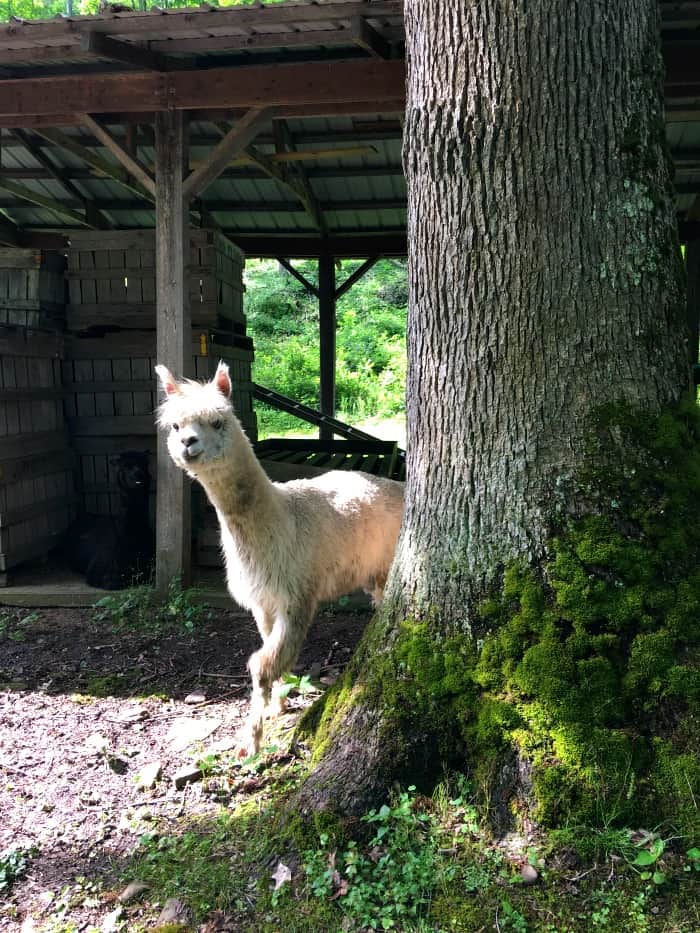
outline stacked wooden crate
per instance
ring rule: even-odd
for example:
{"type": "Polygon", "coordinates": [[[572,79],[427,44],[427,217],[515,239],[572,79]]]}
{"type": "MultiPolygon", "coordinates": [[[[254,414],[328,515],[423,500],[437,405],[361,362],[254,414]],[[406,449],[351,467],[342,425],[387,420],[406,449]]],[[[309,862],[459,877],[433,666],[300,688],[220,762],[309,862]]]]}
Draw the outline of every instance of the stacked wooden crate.
{"type": "Polygon", "coordinates": [[[0,252],[0,325],[18,326],[53,330],[63,317],[65,309],[65,287],[63,275],[65,257],[58,253],[30,249],[2,248],[0,252]]]}
{"type": "Polygon", "coordinates": [[[61,299],[64,287],[62,257],[31,250],[0,250],[0,476],[0,585],[7,585],[7,570],[25,561],[46,555],[56,545],[75,514],[76,501],[73,483],[74,454],[70,450],[62,404],[61,361],[64,350],[63,338],[56,330],[57,319],[63,307],[61,299]]]}
{"type": "MultiPolygon", "coordinates": [[[[66,414],[74,448],[78,454],[80,487],[87,511],[112,515],[120,503],[113,456],[124,450],[148,450],[152,455],[154,486],[156,439],[154,412],[159,400],[153,369],[156,362],[155,256],[153,231],[82,233],[72,236],[68,257],[69,302],[66,317],[68,331],[63,372],[66,414]]],[[[252,341],[247,337],[243,307],[243,255],[230,241],[211,231],[197,230],[192,232],[188,277],[192,325],[192,375],[200,380],[212,377],[220,358],[229,364],[233,385],[233,401],[238,415],[252,441],[258,436],[252,400],[251,368],[253,357],[252,341]]],[[[205,514],[204,503],[196,502],[192,529],[197,530],[197,516],[205,514]]]]}
{"type": "MultiPolygon", "coordinates": [[[[93,331],[97,328],[115,327],[128,330],[155,330],[155,240],[153,230],[98,232],[89,231],[72,234],[68,258],[69,303],[66,312],[67,327],[72,332],[93,331]]],[[[245,335],[245,318],[243,312],[243,255],[232,242],[212,230],[193,230],[191,234],[190,264],[188,271],[190,308],[193,328],[214,328],[229,333],[245,335]]]]}

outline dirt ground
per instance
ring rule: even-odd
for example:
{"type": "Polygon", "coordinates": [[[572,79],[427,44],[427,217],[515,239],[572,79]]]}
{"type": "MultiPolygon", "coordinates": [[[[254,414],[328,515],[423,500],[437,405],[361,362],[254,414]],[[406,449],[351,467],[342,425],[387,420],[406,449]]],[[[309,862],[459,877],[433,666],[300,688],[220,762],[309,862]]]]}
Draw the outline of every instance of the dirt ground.
{"type": "MultiPolygon", "coordinates": [[[[108,621],[98,621],[94,609],[0,609],[0,930],[23,932],[109,930],[108,913],[128,881],[119,872],[151,821],[163,822],[218,812],[222,791],[212,795],[200,780],[176,786],[176,775],[205,754],[230,749],[247,708],[249,684],[244,662],[260,642],[252,618],[244,612],[213,610],[209,619],[191,635],[174,632],[156,635],[117,629],[108,621]],[[3,853],[18,848],[34,850],[25,869],[11,884],[3,883],[3,853]],[[56,919],[76,884],[88,893],[63,911],[64,927],[56,919]],[[148,790],[150,765],[162,774],[153,788],[148,790]],[[100,896],[87,896],[98,882],[100,896]]],[[[304,647],[296,672],[330,680],[344,665],[368,619],[369,612],[321,611],[304,647]]],[[[309,700],[290,701],[291,711],[282,722],[293,724],[294,711],[309,700]]]]}

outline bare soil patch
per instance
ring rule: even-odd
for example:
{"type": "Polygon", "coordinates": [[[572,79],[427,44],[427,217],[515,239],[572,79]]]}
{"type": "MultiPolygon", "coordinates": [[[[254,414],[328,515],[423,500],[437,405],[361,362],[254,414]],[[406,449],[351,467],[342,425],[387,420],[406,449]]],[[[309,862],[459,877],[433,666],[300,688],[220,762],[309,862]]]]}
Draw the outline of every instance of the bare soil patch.
{"type": "MultiPolygon", "coordinates": [[[[18,847],[34,850],[25,872],[7,889],[0,888],[0,929],[27,932],[55,929],[56,906],[67,889],[82,885],[87,894],[63,913],[71,918],[64,930],[103,929],[107,911],[127,882],[121,875],[126,858],[137,848],[139,838],[155,820],[160,827],[188,816],[212,816],[221,806],[221,796],[204,791],[201,781],[175,786],[176,773],[212,750],[230,749],[247,709],[249,685],[245,659],[260,645],[254,622],[247,612],[212,610],[211,619],[190,636],[175,632],[157,635],[117,630],[109,623],[97,621],[94,609],[0,609],[0,852],[18,847]],[[143,788],[144,769],[153,763],[162,773],[154,788],[143,788]],[[99,885],[99,896],[89,897],[91,885],[99,885]]],[[[324,611],[320,613],[306,643],[296,671],[316,677],[345,663],[369,617],[369,612],[324,611]]],[[[282,720],[291,727],[303,700],[291,700],[291,713],[282,720]]]]}

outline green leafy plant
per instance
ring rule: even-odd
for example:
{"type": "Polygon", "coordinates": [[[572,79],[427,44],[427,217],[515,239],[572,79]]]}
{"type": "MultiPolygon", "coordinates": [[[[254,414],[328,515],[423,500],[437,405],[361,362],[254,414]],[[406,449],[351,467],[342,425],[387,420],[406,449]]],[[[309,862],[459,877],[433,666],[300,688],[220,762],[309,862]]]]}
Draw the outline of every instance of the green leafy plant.
{"type": "Polygon", "coordinates": [[[26,628],[37,621],[39,617],[38,613],[32,612],[24,614],[21,610],[5,610],[0,615],[0,636],[5,635],[11,640],[17,642],[22,642],[26,640],[26,628]]]}
{"type": "Polygon", "coordinates": [[[640,849],[634,860],[630,864],[634,867],[642,869],[640,876],[642,880],[651,880],[654,884],[659,885],[663,884],[666,880],[666,874],[660,868],[659,861],[664,853],[666,845],[663,839],[655,838],[648,847],[640,849]]]}
{"type": "Polygon", "coordinates": [[[684,871],[689,872],[693,871],[700,872],[700,848],[694,847],[688,850],[687,850],[685,854],[688,861],[684,866],[684,871]]]}
{"type": "Polygon", "coordinates": [[[16,847],[6,849],[0,853],[0,894],[9,890],[15,880],[19,878],[27,869],[30,859],[36,853],[36,849],[16,847]]]}
{"type": "Polygon", "coordinates": [[[293,690],[302,696],[320,692],[318,688],[312,683],[308,675],[303,675],[299,676],[291,673],[287,673],[282,676],[283,683],[281,687],[276,689],[280,697],[287,697],[293,690]]]}
{"type": "MultiPolygon", "coordinates": [[[[402,419],[405,408],[405,386],[406,358],[405,343],[407,280],[405,263],[394,260],[382,260],[337,303],[337,347],[336,392],[340,419],[348,421],[402,419]]],[[[320,369],[318,343],[318,310],[316,298],[308,294],[300,283],[271,260],[247,262],[245,269],[247,322],[255,343],[254,380],[312,407],[319,404],[320,369]]],[[[292,416],[261,404],[257,409],[259,435],[314,434],[316,428],[292,416]]],[[[317,264],[314,260],[295,263],[299,272],[314,285],[317,279],[317,264]]],[[[340,277],[351,275],[360,263],[345,262],[340,277]]]]}
{"type": "Polygon", "coordinates": [[[507,929],[515,931],[515,933],[527,933],[527,923],[525,917],[514,907],[506,900],[502,900],[500,906],[499,924],[501,929],[507,929]]]}
{"type": "Polygon", "coordinates": [[[359,928],[388,930],[405,928],[407,922],[416,921],[429,904],[431,893],[437,882],[437,849],[433,824],[429,816],[419,810],[414,796],[415,788],[411,787],[405,792],[401,792],[394,803],[369,812],[362,820],[374,828],[374,834],[365,847],[352,840],[341,853],[331,849],[328,835],[320,836],[320,849],[306,851],[304,866],[312,895],[321,898],[334,898],[351,922],[359,928]]]}
{"type": "Polygon", "coordinates": [[[170,582],[165,599],[159,603],[154,601],[153,589],[146,587],[136,587],[103,597],[94,605],[98,611],[96,617],[98,621],[106,621],[120,629],[128,629],[149,634],[157,635],[169,630],[177,630],[190,634],[212,617],[211,608],[198,600],[198,591],[194,588],[183,589],[177,578],[170,582]]]}

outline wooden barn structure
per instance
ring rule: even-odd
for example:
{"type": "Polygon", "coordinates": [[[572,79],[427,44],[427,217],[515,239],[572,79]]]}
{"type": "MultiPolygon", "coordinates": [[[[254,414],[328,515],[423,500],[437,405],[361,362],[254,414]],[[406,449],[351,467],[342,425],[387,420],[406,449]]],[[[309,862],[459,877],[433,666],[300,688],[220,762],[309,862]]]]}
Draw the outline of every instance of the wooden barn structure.
{"type": "MultiPolygon", "coordinates": [[[[0,433],[5,435],[0,474],[0,556],[8,547],[23,558],[43,549],[69,518],[76,498],[69,477],[75,457],[80,461],[84,496],[109,497],[109,456],[136,436],[153,443],[154,359],[176,372],[204,376],[220,356],[231,361],[239,386],[238,408],[254,431],[250,378],[251,348],[241,304],[241,271],[244,257],[275,257],[299,278],[291,258],[317,258],[319,284],[304,283],[319,297],[322,413],[330,420],[334,416],[335,302],[379,257],[406,254],[406,210],[401,148],[405,87],[403,0],[292,0],[274,5],[119,12],[0,24],[0,409],[0,433]],[[336,262],[343,257],[363,260],[347,281],[336,281],[336,262]]],[[[689,324],[697,332],[700,198],[700,2],[661,2],[666,65],[667,128],[677,171],[678,211],[693,285],[689,324]]],[[[163,588],[174,575],[188,576],[190,565],[190,496],[184,476],[160,449],[157,461],[157,584],[163,588]]]]}

